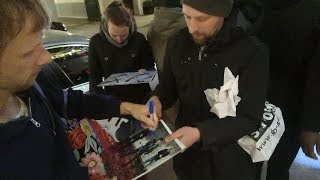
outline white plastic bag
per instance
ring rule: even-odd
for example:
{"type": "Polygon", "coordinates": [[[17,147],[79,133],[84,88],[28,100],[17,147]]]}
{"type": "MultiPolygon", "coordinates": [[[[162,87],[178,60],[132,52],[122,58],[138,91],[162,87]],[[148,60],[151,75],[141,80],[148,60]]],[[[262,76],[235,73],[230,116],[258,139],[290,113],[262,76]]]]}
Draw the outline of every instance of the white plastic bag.
{"type": "Polygon", "coordinates": [[[247,135],[238,140],[238,144],[251,156],[253,162],[268,161],[271,156],[279,141],[282,135],[285,130],[285,126],[284,122],[280,108],[273,105],[266,101],[262,121],[259,130],[254,132],[250,135],[247,135]]]}

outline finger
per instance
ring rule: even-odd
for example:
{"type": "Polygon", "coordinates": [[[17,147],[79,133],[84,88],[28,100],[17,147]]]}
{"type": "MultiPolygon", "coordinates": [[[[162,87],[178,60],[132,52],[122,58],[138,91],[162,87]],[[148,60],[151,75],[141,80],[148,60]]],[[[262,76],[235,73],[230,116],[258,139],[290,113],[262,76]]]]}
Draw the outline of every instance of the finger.
{"type": "Polygon", "coordinates": [[[158,98],[153,98],[155,108],[154,106],[155,110],[155,112],[158,116],[160,119],[162,116],[162,107],[161,103],[158,98]]]}
{"type": "Polygon", "coordinates": [[[156,127],[158,127],[159,118],[158,118],[157,114],[154,114],[154,116],[153,120],[155,124],[156,127]]]}
{"type": "Polygon", "coordinates": [[[190,146],[190,144],[189,144],[187,139],[186,136],[181,136],[181,138],[179,139],[184,146],[185,144],[185,148],[191,147],[190,146]]]}
{"type": "Polygon", "coordinates": [[[151,119],[151,118],[144,116],[142,117],[141,118],[141,122],[145,123],[147,126],[151,127],[155,127],[156,125],[156,123],[152,120],[151,119]]]}
{"type": "Polygon", "coordinates": [[[320,155],[320,137],[318,137],[316,147],[317,154],[320,155]]]}
{"type": "Polygon", "coordinates": [[[157,111],[156,109],[155,113],[158,117],[159,118],[163,117],[162,116],[162,112],[161,111],[157,111]]]}
{"type": "Polygon", "coordinates": [[[156,129],[156,127],[152,127],[144,123],[141,123],[141,127],[144,129],[148,129],[152,131],[155,131],[156,129]]]}
{"type": "Polygon", "coordinates": [[[162,117],[162,113],[161,109],[162,109],[160,104],[160,106],[158,105],[156,106],[155,107],[155,112],[158,116],[160,119],[162,117]]]}
{"type": "Polygon", "coordinates": [[[150,127],[144,123],[142,121],[141,123],[141,127],[144,129],[149,129],[150,127]]]}
{"type": "Polygon", "coordinates": [[[149,119],[154,122],[155,125],[153,126],[148,126],[147,128],[152,131],[155,131],[157,129],[158,125],[158,118],[156,114],[153,114],[155,115],[151,118],[149,119]]]}
{"type": "Polygon", "coordinates": [[[315,160],[319,160],[318,159],[315,153],[313,152],[312,151],[309,157],[315,160]]]}
{"type": "Polygon", "coordinates": [[[306,149],[307,152],[306,155],[311,158],[317,160],[318,159],[315,153],[314,152],[314,146],[312,145],[308,145],[306,149]]]}
{"type": "Polygon", "coordinates": [[[301,144],[302,151],[307,157],[307,151],[306,146],[302,145],[301,144]]]}
{"type": "Polygon", "coordinates": [[[308,146],[304,144],[305,145],[301,145],[302,150],[305,155],[309,157],[309,153],[308,146]]]}
{"type": "Polygon", "coordinates": [[[182,135],[183,135],[181,130],[179,128],[178,130],[169,135],[165,137],[165,141],[168,142],[174,141],[173,140],[178,138],[178,139],[182,137],[182,135]]]}

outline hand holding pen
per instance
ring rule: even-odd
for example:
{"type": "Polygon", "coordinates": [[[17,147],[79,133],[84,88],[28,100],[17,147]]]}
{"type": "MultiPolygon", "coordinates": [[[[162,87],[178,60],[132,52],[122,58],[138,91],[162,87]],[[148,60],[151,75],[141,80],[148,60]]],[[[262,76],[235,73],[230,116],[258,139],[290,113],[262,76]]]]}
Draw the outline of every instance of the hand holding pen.
{"type": "Polygon", "coordinates": [[[148,128],[153,131],[157,128],[157,123],[156,122],[158,121],[155,121],[155,117],[156,115],[154,113],[154,102],[155,101],[151,100],[149,102],[149,113],[150,115],[149,116],[151,121],[155,122],[156,126],[154,127],[148,128]]]}
{"type": "Polygon", "coordinates": [[[160,120],[162,116],[162,105],[158,97],[159,96],[152,96],[149,101],[149,102],[152,101],[153,103],[154,109],[153,107],[154,113],[156,115],[160,120]]]}
{"type": "MultiPolygon", "coordinates": [[[[159,119],[158,117],[159,117],[155,110],[157,109],[157,106],[155,106],[155,102],[154,100],[152,99],[150,99],[147,104],[149,108],[149,117],[150,121],[151,121],[156,125],[154,126],[150,126],[144,123],[141,123],[141,126],[146,129],[149,129],[153,131],[157,128],[159,119]]],[[[157,101],[156,103],[158,103],[158,105],[160,101],[157,101]]]]}
{"type": "Polygon", "coordinates": [[[122,102],[120,105],[120,114],[123,115],[131,115],[136,119],[140,121],[141,121],[141,123],[146,125],[148,127],[156,127],[157,124],[153,121],[150,119],[149,114],[150,116],[148,106],[139,104],[135,104],[127,102],[122,102]]]}

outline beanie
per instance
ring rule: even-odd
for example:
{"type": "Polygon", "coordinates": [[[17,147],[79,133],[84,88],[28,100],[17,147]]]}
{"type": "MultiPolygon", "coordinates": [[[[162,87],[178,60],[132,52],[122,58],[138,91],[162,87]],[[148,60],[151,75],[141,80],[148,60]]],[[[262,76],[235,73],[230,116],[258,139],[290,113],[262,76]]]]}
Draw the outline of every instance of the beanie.
{"type": "Polygon", "coordinates": [[[182,4],[185,4],[199,11],[209,15],[216,16],[224,17],[228,17],[232,9],[233,4],[233,0],[182,0],[182,4]]]}

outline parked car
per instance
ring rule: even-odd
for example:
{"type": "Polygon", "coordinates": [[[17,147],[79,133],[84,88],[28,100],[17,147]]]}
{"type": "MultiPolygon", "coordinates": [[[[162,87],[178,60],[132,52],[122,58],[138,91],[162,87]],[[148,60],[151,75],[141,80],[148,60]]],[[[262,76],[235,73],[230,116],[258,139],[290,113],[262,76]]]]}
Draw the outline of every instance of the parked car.
{"type": "Polygon", "coordinates": [[[54,82],[58,86],[63,89],[68,88],[72,88],[77,90],[81,90],[86,93],[89,92],[89,84],[88,57],[88,53],[89,39],[85,37],[72,34],[68,32],[49,29],[43,36],[43,42],[44,46],[51,54],[52,59],[53,59],[52,63],[45,65],[42,70],[47,78],[54,82]]]}
{"type": "Polygon", "coordinates": [[[68,32],[67,28],[66,28],[65,24],[64,24],[61,22],[51,22],[51,24],[50,29],[64,31],[68,32]]]}
{"type": "MultiPolygon", "coordinates": [[[[88,55],[89,39],[85,37],[72,34],[64,31],[53,30],[49,29],[44,35],[43,38],[43,42],[44,46],[51,54],[53,61],[50,63],[43,66],[42,72],[44,73],[45,79],[52,82],[57,86],[64,89],[67,88],[71,88],[77,90],[81,90],[86,93],[90,92],[89,91],[89,83],[88,60],[88,55]]],[[[106,125],[108,126],[109,130],[109,134],[118,140],[122,141],[127,138],[134,133],[140,131],[141,129],[139,121],[133,120],[133,118],[128,116],[122,117],[114,117],[106,121],[106,125]]]]}

